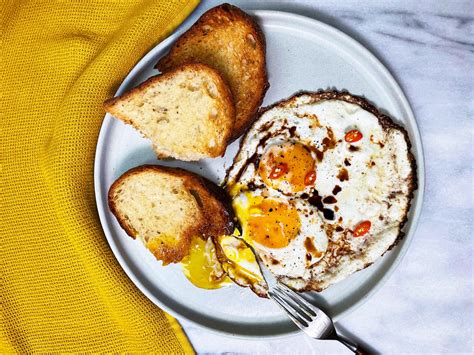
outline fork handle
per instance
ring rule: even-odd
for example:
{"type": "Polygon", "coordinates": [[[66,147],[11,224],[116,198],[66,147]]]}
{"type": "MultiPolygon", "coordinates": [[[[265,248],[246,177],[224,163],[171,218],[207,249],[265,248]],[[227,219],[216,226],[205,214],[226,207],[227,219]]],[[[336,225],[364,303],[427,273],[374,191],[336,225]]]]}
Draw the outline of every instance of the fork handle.
{"type": "Polygon", "coordinates": [[[363,355],[374,354],[374,352],[370,351],[366,348],[359,344],[356,344],[350,340],[336,333],[334,335],[334,339],[338,341],[344,345],[354,353],[358,355],[363,355]]]}

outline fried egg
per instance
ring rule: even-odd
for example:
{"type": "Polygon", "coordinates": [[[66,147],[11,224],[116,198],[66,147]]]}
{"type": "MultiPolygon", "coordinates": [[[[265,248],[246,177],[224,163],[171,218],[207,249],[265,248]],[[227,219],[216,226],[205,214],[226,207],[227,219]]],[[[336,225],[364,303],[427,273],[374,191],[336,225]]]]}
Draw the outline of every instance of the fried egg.
{"type": "Polygon", "coordinates": [[[273,274],[296,290],[322,290],[334,283],[371,264],[393,246],[401,235],[401,229],[406,220],[414,188],[416,187],[414,158],[409,151],[410,145],[405,131],[363,99],[349,94],[333,92],[299,94],[264,111],[244,137],[240,150],[227,174],[226,188],[233,200],[233,206],[242,229],[238,237],[251,244],[273,274]]]}

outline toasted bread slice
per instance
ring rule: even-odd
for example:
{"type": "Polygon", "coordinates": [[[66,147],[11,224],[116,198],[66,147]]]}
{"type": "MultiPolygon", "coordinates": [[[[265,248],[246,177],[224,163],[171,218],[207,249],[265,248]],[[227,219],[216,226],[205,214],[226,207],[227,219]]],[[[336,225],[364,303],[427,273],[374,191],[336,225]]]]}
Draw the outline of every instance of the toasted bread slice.
{"type": "Polygon", "coordinates": [[[202,15],[196,23],[176,41],[168,54],[157,62],[156,68],[163,72],[184,63],[191,62],[198,62],[206,64],[219,71],[228,83],[232,92],[236,107],[236,119],[233,138],[239,137],[252,122],[268,87],[268,83],[266,70],[265,43],[264,35],[254,20],[247,14],[236,7],[228,4],[224,4],[211,9],[202,15]]]}
{"type": "Polygon", "coordinates": [[[235,112],[231,94],[226,84],[217,71],[203,64],[187,64],[176,68],[162,75],[152,77],[140,85],[121,96],[108,100],[104,104],[104,108],[115,117],[131,125],[152,141],[155,152],[159,158],[166,158],[170,157],[188,161],[193,161],[208,157],[216,157],[224,154],[227,145],[230,139],[235,119],[235,112]]]}
{"type": "Polygon", "coordinates": [[[200,236],[204,238],[211,236],[231,233],[233,229],[233,214],[223,193],[215,185],[210,190],[211,183],[198,175],[180,169],[149,165],[145,165],[130,170],[124,174],[111,186],[108,196],[109,207],[123,229],[134,239],[139,238],[158,260],[162,260],[164,264],[178,262],[189,253],[190,244],[192,236],[200,236]]]}

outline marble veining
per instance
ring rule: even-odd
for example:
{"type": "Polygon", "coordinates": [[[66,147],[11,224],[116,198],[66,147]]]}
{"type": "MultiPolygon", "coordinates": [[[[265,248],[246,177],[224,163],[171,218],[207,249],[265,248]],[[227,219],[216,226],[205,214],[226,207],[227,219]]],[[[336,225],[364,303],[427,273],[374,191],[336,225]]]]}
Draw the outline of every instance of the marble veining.
{"type": "MultiPolygon", "coordinates": [[[[401,264],[385,285],[363,305],[337,324],[346,331],[364,340],[382,353],[473,353],[473,285],[474,189],[473,172],[474,66],[474,1],[461,1],[411,0],[358,2],[346,0],[307,1],[230,1],[245,9],[264,9],[288,11],[312,17],[336,27],[355,38],[375,54],[389,69],[401,85],[413,108],[421,132],[425,155],[426,183],[424,207],[415,237],[401,264]]],[[[347,353],[346,348],[331,342],[313,340],[303,335],[271,340],[252,341],[226,337],[214,334],[185,322],[181,323],[198,353],[329,353],[334,352],[347,353]]],[[[198,12],[217,5],[219,1],[203,1],[198,12]]],[[[199,14],[195,14],[188,21],[193,23],[199,14]]]]}

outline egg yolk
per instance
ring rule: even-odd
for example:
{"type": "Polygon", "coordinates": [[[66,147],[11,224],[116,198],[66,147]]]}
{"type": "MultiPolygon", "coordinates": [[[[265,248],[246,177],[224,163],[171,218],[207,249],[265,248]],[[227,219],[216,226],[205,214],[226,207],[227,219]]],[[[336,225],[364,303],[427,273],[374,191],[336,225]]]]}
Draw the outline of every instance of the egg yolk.
{"type": "Polygon", "coordinates": [[[315,168],[315,161],[310,152],[303,144],[287,142],[279,145],[273,145],[269,147],[262,157],[259,165],[258,172],[265,184],[279,190],[283,185],[288,184],[291,192],[299,192],[305,189],[306,186],[313,185],[316,179],[315,168]]]}
{"type": "Polygon", "coordinates": [[[248,235],[251,239],[260,244],[270,248],[282,248],[287,246],[299,233],[301,226],[301,222],[297,211],[294,206],[271,199],[265,199],[258,204],[252,206],[249,210],[249,214],[247,223],[248,235]]]}
{"type": "Polygon", "coordinates": [[[190,251],[189,255],[184,258],[181,262],[185,276],[197,287],[207,289],[216,289],[231,283],[231,280],[227,277],[220,264],[217,258],[215,248],[210,238],[206,241],[197,236],[192,239],[190,251]]]}

